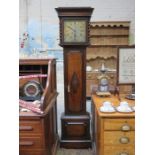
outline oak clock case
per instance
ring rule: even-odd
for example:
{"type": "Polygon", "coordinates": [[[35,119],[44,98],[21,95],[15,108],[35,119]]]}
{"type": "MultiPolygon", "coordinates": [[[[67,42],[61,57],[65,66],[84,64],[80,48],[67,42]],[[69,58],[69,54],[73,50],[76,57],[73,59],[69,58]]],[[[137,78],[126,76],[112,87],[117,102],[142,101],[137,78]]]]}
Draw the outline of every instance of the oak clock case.
{"type": "Polygon", "coordinates": [[[65,111],[62,115],[61,119],[62,131],[60,143],[60,147],[71,148],[87,148],[91,147],[90,128],[90,116],[88,112],[86,112],[86,48],[89,44],[89,23],[93,8],[87,7],[62,7],[60,8],[56,8],[57,13],[60,20],[60,44],[63,48],[64,58],[64,85],[65,107],[65,111]]]}

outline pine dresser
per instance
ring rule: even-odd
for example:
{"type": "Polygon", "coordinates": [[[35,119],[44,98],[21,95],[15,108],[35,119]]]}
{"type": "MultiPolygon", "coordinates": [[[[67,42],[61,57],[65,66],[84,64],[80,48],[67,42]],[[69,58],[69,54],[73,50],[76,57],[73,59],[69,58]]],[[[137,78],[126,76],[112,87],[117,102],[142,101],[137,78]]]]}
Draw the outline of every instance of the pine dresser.
{"type": "MultiPolygon", "coordinates": [[[[95,155],[134,155],[135,145],[135,114],[134,112],[128,113],[121,113],[117,112],[111,113],[105,113],[99,111],[100,107],[104,101],[110,101],[114,106],[118,106],[120,101],[117,97],[117,96],[108,97],[108,98],[99,97],[95,95],[92,95],[92,122],[93,140],[93,144],[95,155]]],[[[134,100],[128,100],[123,98],[121,98],[121,100],[125,100],[129,103],[130,107],[135,105],[134,100]]]]}

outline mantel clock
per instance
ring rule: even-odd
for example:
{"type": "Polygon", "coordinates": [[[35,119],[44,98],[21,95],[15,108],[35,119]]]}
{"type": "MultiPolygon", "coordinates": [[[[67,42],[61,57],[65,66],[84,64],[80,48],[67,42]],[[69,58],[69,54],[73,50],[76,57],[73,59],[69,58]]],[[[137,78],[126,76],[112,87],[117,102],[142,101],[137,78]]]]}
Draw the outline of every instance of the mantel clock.
{"type": "Polygon", "coordinates": [[[88,7],[60,7],[56,9],[60,22],[60,44],[63,48],[64,54],[64,84],[65,106],[65,111],[62,115],[61,119],[62,123],[62,135],[60,143],[60,146],[68,148],[87,148],[91,146],[90,131],[90,117],[88,112],[86,112],[86,49],[89,44],[89,22],[94,8],[88,7]]]}

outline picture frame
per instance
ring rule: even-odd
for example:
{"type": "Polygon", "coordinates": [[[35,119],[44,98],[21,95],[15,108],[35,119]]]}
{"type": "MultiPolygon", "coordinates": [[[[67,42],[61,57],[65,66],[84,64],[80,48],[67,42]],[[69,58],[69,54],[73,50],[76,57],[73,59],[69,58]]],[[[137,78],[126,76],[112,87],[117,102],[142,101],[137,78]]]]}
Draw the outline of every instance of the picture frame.
{"type": "Polygon", "coordinates": [[[117,56],[117,84],[120,85],[134,85],[135,83],[135,46],[133,45],[131,46],[124,46],[118,47],[117,56]]]}

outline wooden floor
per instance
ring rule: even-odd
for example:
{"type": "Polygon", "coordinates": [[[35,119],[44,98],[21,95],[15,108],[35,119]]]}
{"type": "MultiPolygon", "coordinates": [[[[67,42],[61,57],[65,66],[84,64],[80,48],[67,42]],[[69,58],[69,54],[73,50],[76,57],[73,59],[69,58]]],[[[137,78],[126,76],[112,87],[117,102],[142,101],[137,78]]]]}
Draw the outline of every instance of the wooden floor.
{"type": "Polygon", "coordinates": [[[82,149],[68,149],[60,148],[57,150],[57,154],[55,155],[93,155],[93,153],[91,149],[84,149],[86,150],[82,149]]]}

